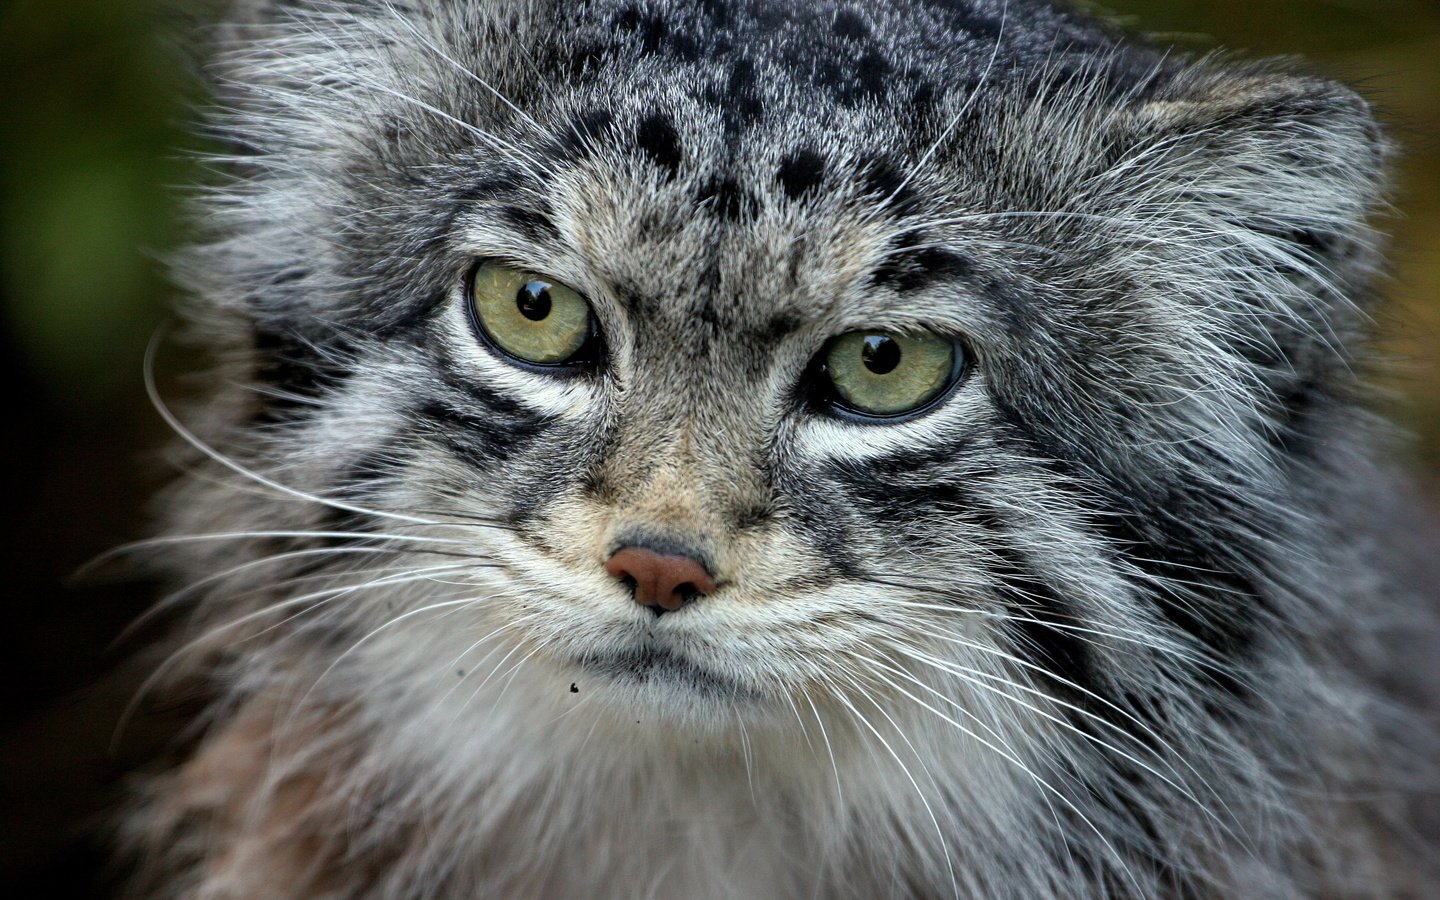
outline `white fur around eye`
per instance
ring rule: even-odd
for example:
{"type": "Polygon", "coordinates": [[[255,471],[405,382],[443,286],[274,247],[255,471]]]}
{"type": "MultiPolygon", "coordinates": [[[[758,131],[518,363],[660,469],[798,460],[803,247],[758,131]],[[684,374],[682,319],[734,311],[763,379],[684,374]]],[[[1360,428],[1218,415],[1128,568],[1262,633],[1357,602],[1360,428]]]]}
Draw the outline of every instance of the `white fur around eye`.
{"type": "Polygon", "coordinates": [[[483,344],[464,311],[462,302],[458,300],[447,305],[442,321],[452,355],[475,380],[539,414],[559,418],[572,418],[586,414],[600,401],[601,384],[596,379],[530,371],[507,361],[483,344]]]}
{"type": "Polygon", "coordinates": [[[974,372],[935,408],[919,417],[892,422],[860,423],[820,412],[807,412],[797,431],[797,448],[800,453],[813,459],[866,460],[949,441],[973,427],[987,415],[981,373],[974,372]]]}

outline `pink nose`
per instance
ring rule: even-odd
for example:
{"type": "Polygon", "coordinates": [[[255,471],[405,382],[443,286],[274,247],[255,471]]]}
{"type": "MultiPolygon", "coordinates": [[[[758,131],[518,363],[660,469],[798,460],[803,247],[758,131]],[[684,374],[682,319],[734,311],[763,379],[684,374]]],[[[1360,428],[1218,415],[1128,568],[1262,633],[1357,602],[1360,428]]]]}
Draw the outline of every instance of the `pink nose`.
{"type": "Polygon", "coordinates": [[[640,604],[650,608],[657,614],[677,610],[696,595],[703,595],[715,591],[715,581],[700,563],[686,556],[659,553],[642,547],[627,546],[617,551],[606,564],[607,573],[618,580],[631,582],[634,599],[640,604]]]}

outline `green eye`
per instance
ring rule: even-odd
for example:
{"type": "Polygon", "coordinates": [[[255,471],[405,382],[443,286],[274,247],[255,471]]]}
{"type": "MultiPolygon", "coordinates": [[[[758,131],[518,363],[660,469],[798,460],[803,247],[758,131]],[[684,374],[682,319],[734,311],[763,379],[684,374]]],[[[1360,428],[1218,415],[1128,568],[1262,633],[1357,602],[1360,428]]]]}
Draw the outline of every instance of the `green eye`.
{"type": "Polygon", "coordinates": [[[860,331],[845,334],[832,341],[823,357],[823,367],[833,389],[834,401],[843,409],[872,417],[896,417],[922,409],[940,396],[957,381],[962,369],[963,355],[956,341],[933,334],[910,336],[881,332],[860,331]]]}
{"type": "Polygon", "coordinates": [[[594,331],[590,306],[576,291],[538,274],[493,263],[484,263],[477,267],[472,280],[470,304],[476,322],[485,335],[499,350],[521,361],[539,365],[556,365],[572,362],[589,343],[594,331]]]}

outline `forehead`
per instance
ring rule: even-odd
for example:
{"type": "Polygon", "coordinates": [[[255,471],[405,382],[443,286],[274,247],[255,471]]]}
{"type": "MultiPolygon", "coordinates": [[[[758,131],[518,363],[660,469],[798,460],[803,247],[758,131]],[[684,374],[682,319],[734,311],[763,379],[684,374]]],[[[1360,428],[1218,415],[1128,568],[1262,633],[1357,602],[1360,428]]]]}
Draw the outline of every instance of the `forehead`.
{"type": "Polygon", "coordinates": [[[861,314],[879,298],[913,290],[969,268],[957,247],[938,240],[925,226],[943,207],[954,211],[958,199],[922,172],[885,153],[804,140],[783,150],[782,137],[756,131],[747,137],[765,146],[765,152],[720,156],[707,154],[705,130],[716,126],[700,116],[642,113],[627,122],[620,116],[587,133],[584,149],[553,166],[543,187],[503,206],[501,228],[529,230],[520,251],[542,252],[557,278],[568,273],[612,296],[642,319],[698,319],[733,332],[785,332],[808,322],[822,322],[842,310],[861,314]],[[663,125],[666,144],[658,154],[650,131],[663,125]]]}
{"type": "Polygon", "coordinates": [[[670,2],[567,3],[534,12],[525,64],[511,69],[531,73],[528,83],[507,86],[538,130],[522,140],[543,174],[507,197],[499,216],[536,248],[552,251],[556,274],[595,279],[647,316],[707,315],[728,328],[767,328],[794,317],[824,315],[845,292],[868,284],[910,290],[968,267],[968,261],[927,229],[924,223],[971,208],[971,186],[947,157],[966,137],[961,113],[984,116],[990,70],[1033,71],[1050,84],[1094,63],[1093,47],[1112,37],[1040,4],[1028,4],[1011,14],[1006,3],[897,1],[891,4],[670,2]]]}
{"type": "Polygon", "coordinates": [[[977,83],[995,69],[1043,62],[1058,73],[1093,60],[1095,48],[1114,46],[1115,35],[1096,24],[1044,3],[1011,3],[1006,0],[890,0],[884,4],[829,0],[594,0],[558,3],[538,13],[545,32],[535,37],[547,44],[540,64],[548,76],[574,84],[605,80],[650,64],[667,71],[684,71],[699,95],[738,120],[765,116],[771,88],[854,107],[903,94],[911,104],[977,83]]]}

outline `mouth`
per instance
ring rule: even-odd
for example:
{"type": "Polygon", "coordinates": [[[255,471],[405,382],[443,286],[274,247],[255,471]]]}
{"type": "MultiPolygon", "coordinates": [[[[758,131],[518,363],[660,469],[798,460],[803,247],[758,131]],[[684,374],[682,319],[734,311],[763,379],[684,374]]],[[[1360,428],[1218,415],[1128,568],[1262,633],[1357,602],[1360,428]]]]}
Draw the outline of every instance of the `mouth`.
{"type": "Polygon", "coordinates": [[[578,658],[579,664],[589,672],[607,677],[613,681],[662,689],[683,690],[706,697],[733,701],[759,699],[754,691],[727,677],[709,670],[678,651],[652,644],[644,645],[611,653],[591,653],[578,658]]]}

